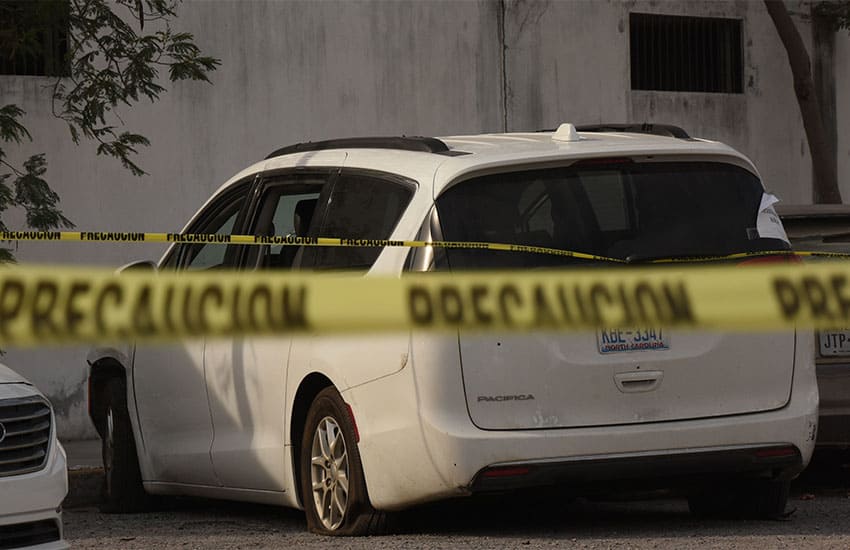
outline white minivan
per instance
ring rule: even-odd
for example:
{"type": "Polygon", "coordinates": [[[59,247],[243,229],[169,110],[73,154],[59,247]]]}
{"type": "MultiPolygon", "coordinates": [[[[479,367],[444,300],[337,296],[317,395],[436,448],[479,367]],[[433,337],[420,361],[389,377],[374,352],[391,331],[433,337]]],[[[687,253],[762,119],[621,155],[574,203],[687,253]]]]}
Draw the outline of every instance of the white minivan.
{"type": "MultiPolygon", "coordinates": [[[[318,335],[269,338],[200,338],[174,345],[96,348],[90,354],[91,416],[102,438],[107,491],[104,509],[118,511],[145,508],[151,495],[184,494],[304,507],[310,529],[325,534],[367,534],[383,529],[385,513],[430,501],[471,494],[557,486],[574,494],[606,487],[668,487],[684,491],[695,513],[769,518],[784,513],[790,480],[808,464],[816,434],[818,401],[811,332],[752,333],[694,332],[636,325],[581,333],[431,333],[414,331],[365,336],[318,335]]],[[[594,254],[637,266],[655,259],[707,257],[743,252],[788,251],[788,242],[754,166],[743,155],[720,143],[691,138],[679,128],[657,125],[563,126],[556,131],[441,138],[353,138],[301,144],[280,149],[226,182],[184,227],[184,234],[236,234],[439,241],[474,241],[530,245],[594,254]]],[[[347,270],[370,276],[402,276],[410,272],[456,272],[473,269],[621,269],[623,263],[546,254],[455,248],[243,246],[188,242],[172,245],[158,263],[134,267],[164,270],[320,271],[347,270]]]]}

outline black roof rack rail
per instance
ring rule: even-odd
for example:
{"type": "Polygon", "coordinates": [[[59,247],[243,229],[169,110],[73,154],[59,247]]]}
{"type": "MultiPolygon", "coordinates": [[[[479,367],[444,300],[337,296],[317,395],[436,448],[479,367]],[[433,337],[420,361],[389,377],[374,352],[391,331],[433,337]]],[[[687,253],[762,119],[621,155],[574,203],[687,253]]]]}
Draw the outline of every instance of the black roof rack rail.
{"type": "Polygon", "coordinates": [[[389,149],[444,154],[450,150],[442,140],[430,137],[400,136],[402,137],[358,137],[334,139],[321,141],[300,143],[277,149],[265,158],[268,159],[288,154],[336,149],[371,148],[378,149],[389,149]]]}
{"type": "Polygon", "coordinates": [[[688,140],[693,138],[683,129],[677,126],[665,124],[645,123],[637,123],[633,124],[621,123],[602,123],[590,125],[580,125],[575,127],[578,132],[619,132],[648,134],[671,137],[688,140]]]}

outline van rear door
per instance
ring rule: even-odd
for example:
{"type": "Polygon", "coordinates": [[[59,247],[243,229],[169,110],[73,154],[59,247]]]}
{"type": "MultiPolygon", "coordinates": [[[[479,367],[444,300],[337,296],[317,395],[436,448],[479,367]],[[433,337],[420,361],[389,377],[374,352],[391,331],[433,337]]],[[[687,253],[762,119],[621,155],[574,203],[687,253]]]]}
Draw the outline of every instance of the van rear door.
{"type": "MultiPolygon", "coordinates": [[[[662,326],[645,327],[610,327],[587,333],[471,334],[461,331],[459,345],[468,410],[474,423],[482,429],[523,429],[596,426],[701,418],[764,411],[782,407],[790,398],[795,340],[793,332],[766,334],[742,334],[674,331],[662,326]]],[[[780,225],[764,219],[765,194],[757,177],[743,168],[718,162],[633,162],[626,158],[603,162],[489,175],[458,182],[436,200],[444,240],[483,241],[540,246],[576,251],[638,263],[651,258],[677,258],[789,249],[780,225]]],[[[446,267],[454,271],[474,269],[531,269],[555,267],[617,269],[623,264],[585,261],[569,257],[487,250],[448,249],[445,254],[446,267]]]]}

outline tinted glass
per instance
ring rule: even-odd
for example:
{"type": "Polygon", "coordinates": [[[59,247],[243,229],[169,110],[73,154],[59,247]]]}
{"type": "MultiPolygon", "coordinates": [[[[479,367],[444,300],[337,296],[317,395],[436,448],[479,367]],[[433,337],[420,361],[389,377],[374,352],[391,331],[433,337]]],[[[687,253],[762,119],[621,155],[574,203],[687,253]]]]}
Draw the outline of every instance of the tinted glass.
{"type": "MultiPolygon", "coordinates": [[[[388,239],[412,197],[414,187],[369,176],[343,174],[334,185],[327,208],[322,217],[317,236],[359,239],[388,239]]],[[[327,269],[369,269],[382,251],[382,247],[311,247],[304,249],[301,265],[306,268],[327,269]]]]}
{"type": "MultiPolygon", "coordinates": [[[[755,227],[763,189],[758,179],[751,173],[735,166],[718,163],[636,163],[626,162],[517,172],[484,176],[457,184],[437,199],[437,203],[444,239],[451,241],[481,241],[549,247],[636,261],[656,258],[721,255],[744,251],[784,250],[789,247],[783,240],[759,238],[755,227]]],[[[571,258],[525,253],[482,250],[452,249],[447,251],[450,268],[546,267],[587,261],[571,258]]]]}
{"type": "MultiPolygon", "coordinates": [[[[260,215],[252,230],[255,234],[262,235],[290,237],[303,237],[308,235],[322,187],[321,179],[312,184],[301,182],[294,184],[273,187],[264,194],[260,208],[260,215]]],[[[275,244],[259,246],[250,250],[245,264],[259,268],[290,269],[293,265],[300,246],[275,244]]]]}
{"type": "MultiPolygon", "coordinates": [[[[232,245],[212,243],[193,245],[188,249],[183,265],[186,269],[197,270],[221,267],[226,264],[227,251],[232,245]]],[[[198,228],[198,233],[228,235],[234,234],[233,230],[238,216],[245,201],[244,197],[235,202],[228,204],[212,217],[210,221],[198,228]]]]}
{"type": "MultiPolygon", "coordinates": [[[[243,220],[239,219],[243,212],[252,183],[252,178],[235,185],[208,205],[203,210],[183,233],[190,234],[234,234],[234,226],[242,230],[243,220]]],[[[173,247],[160,265],[160,269],[177,269],[181,268],[198,269],[225,266],[235,266],[235,255],[239,246],[227,244],[195,244],[183,243],[173,247]]]]}

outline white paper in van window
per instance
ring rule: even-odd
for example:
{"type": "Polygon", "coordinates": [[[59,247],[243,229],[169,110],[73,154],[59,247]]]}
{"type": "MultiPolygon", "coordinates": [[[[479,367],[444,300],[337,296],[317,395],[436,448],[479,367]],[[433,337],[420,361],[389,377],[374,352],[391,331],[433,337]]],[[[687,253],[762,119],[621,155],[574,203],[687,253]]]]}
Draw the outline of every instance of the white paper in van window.
{"type": "Polygon", "coordinates": [[[789,242],[787,235],[781,223],[780,219],[773,206],[779,199],[772,194],[764,193],[762,197],[757,218],[757,231],[760,238],[771,238],[783,240],[787,243],[789,242]]]}

